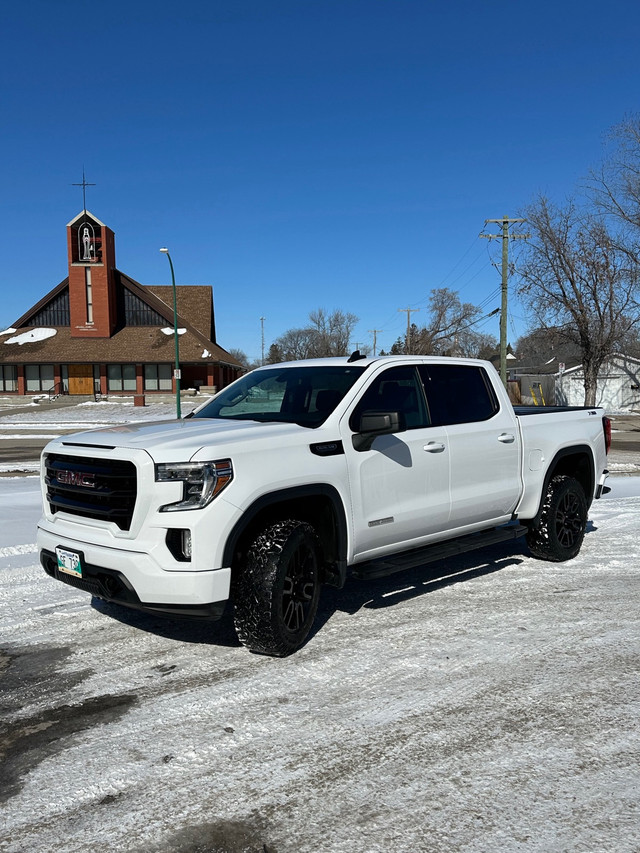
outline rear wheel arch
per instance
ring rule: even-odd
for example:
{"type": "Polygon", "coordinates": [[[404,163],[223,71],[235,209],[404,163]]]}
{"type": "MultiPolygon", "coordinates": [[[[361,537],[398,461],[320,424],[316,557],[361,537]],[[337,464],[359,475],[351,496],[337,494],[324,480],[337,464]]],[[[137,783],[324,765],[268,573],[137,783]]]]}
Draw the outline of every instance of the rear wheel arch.
{"type": "Polygon", "coordinates": [[[592,449],[587,445],[577,445],[560,450],[554,457],[546,471],[539,497],[538,509],[534,517],[529,522],[533,524],[539,522],[545,499],[549,489],[549,485],[556,476],[565,476],[575,479],[581,486],[584,492],[588,509],[592,503],[596,480],[595,473],[595,464],[592,449]]]}

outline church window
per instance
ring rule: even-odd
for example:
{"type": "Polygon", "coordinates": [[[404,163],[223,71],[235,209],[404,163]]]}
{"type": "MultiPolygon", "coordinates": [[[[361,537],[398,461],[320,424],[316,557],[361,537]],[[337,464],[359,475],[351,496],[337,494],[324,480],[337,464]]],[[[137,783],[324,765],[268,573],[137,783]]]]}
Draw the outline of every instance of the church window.
{"type": "Polygon", "coordinates": [[[172,369],[170,364],[146,364],[144,367],[144,386],[146,391],[172,391],[172,369]]]}
{"type": "Polygon", "coordinates": [[[54,366],[51,364],[29,364],[25,366],[25,376],[26,392],[47,392],[53,388],[54,384],[54,366]]]}
{"type": "Polygon", "coordinates": [[[136,391],[136,369],[135,364],[109,364],[107,367],[107,383],[109,391],[136,391]]]}
{"type": "Polygon", "coordinates": [[[125,286],[124,291],[124,300],[125,322],[126,326],[166,326],[168,321],[127,288],[125,286]]]}
{"type": "Polygon", "coordinates": [[[85,283],[87,323],[93,323],[93,299],[92,290],[91,267],[85,267],[85,283]]]}
{"type": "Polygon", "coordinates": [[[30,324],[37,327],[57,327],[70,325],[69,296],[68,286],[55,297],[51,300],[35,315],[30,319],[30,324]]]}
{"type": "Polygon", "coordinates": [[[0,365],[0,390],[7,392],[12,391],[17,391],[17,367],[12,365],[0,365]]]}

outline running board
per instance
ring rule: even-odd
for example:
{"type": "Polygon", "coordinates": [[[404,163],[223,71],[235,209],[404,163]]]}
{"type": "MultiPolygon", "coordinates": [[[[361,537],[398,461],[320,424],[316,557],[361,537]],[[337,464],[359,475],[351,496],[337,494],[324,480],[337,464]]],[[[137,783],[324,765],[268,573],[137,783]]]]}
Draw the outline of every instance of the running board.
{"type": "Polygon", "coordinates": [[[351,573],[354,578],[365,580],[376,579],[433,562],[443,558],[454,556],[512,539],[518,538],[526,533],[527,527],[520,524],[511,524],[505,527],[496,528],[486,531],[435,544],[357,565],[353,568],[351,573]]]}

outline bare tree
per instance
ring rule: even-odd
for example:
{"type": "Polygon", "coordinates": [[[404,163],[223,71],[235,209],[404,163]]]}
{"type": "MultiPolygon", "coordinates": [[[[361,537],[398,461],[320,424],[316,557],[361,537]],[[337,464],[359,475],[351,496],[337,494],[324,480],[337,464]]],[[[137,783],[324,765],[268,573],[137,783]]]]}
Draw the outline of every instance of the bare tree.
{"type": "Polygon", "coordinates": [[[538,326],[519,338],[516,343],[516,352],[519,364],[537,371],[549,366],[556,370],[559,363],[567,362],[574,363],[581,360],[581,351],[573,328],[538,326]]]}
{"type": "Polygon", "coordinates": [[[538,322],[544,326],[555,326],[561,336],[579,345],[584,371],[585,405],[595,405],[598,373],[605,359],[615,350],[617,342],[627,335],[639,316],[637,299],[638,285],[637,266],[632,255],[610,234],[602,217],[582,212],[571,200],[563,206],[556,206],[541,195],[525,212],[531,238],[527,245],[519,271],[521,280],[520,295],[538,322]]]}
{"type": "Polygon", "coordinates": [[[445,287],[431,290],[428,309],[429,313],[429,320],[422,328],[412,323],[409,335],[398,338],[391,348],[391,354],[400,354],[407,353],[427,355],[458,355],[476,357],[488,347],[493,347],[496,342],[492,336],[477,332],[474,328],[481,316],[481,310],[470,303],[462,303],[457,292],[445,287]]]}
{"type": "Polygon", "coordinates": [[[294,328],[287,331],[274,341],[270,347],[266,361],[270,363],[276,363],[282,361],[291,361],[315,357],[316,333],[314,329],[308,328],[294,328]]]}
{"type": "Polygon", "coordinates": [[[312,328],[316,331],[315,342],[315,357],[341,356],[350,354],[350,342],[353,331],[358,321],[358,317],[352,313],[337,309],[328,314],[323,307],[309,313],[309,318],[312,328]]]}
{"type": "Polygon", "coordinates": [[[290,329],[274,341],[270,348],[266,361],[270,363],[311,358],[334,356],[347,356],[350,352],[349,343],[358,320],[356,315],[338,310],[329,313],[320,307],[308,315],[310,325],[304,328],[290,329]]]}
{"type": "Polygon", "coordinates": [[[608,135],[608,151],[601,165],[596,169],[592,170],[587,183],[588,194],[602,213],[615,218],[619,222],[632,227],[633,230],[640,229],[640,117],[632,116],[612,128],[608,135]]]}
{"type": "Polygon", "coordinates": [[[248,371],[250,371],[261,365],[258,361],[251,361],[244,351],[238,348],[232,348],[227,351],[248,371]]]}

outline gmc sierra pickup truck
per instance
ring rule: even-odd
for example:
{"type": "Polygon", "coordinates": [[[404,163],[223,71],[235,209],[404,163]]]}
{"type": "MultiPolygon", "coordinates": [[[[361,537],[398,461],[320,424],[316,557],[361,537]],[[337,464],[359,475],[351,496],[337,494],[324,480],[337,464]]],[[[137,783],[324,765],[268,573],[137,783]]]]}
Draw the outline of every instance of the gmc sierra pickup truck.
{"type": "Polygon", "coordinates": [[[38,526],[39,559],[48,575],[110,602],[155,613],[219,618],[231,599],[237,635],[252,651],[283,656],[304,644],[315,617],[322,583],[342,587],[347,577],[375,578],[488,544],[524,535],[533,556],[559,562],[576,557],[582,545],[590,503],[604,493],[610,425],[600,408],[513,408],[492,364],[478,360],[412,356],[365,358],[356,353],[349,358],[321,359],[266,366],[244,375],[182,420],[133,423],[58,437],[46,446],[42,458],[43,515],[38,526]]]}

